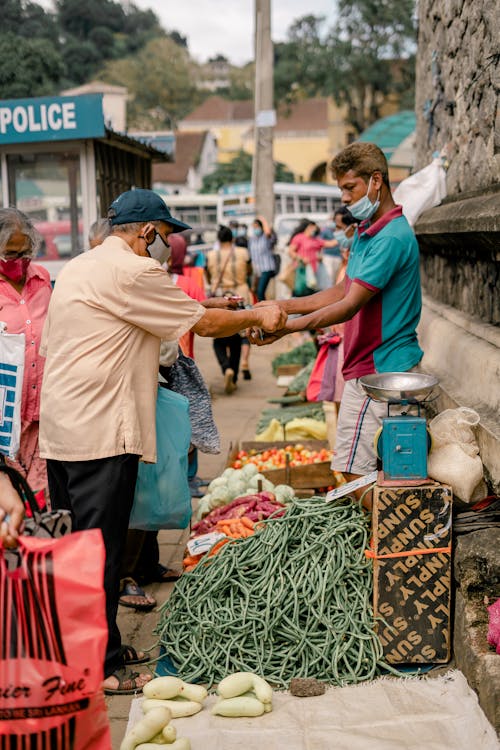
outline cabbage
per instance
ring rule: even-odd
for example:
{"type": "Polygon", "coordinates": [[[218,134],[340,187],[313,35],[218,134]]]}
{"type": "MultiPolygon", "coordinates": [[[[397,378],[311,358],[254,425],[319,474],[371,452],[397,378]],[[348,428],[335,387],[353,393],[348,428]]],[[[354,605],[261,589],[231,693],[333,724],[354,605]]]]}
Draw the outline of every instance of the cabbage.
{"type": "Polygon", "coordinates": [[[210,512],[210,507],[211,495],[207,494],[200,499],[196,513],[195,517],[197,521],[201,520],[202,518],[210,512]]]}
{"type": "Polygon", "coordinates": [[[295,497],[295,493],[293,488],[289,486],[284,484],[279,484],[274,489],[274,493],[278,502],[284,504],[291,501],[295,497]]]}
{"type": "Polygon", "coordinates": [[[211,492],[218,487],[225,487],[227,484],[227,479],[221,476],[217,477],[211,481],[208,487],[208,491],[211,492]]]}
{"type": "Polygon", "coordinates": [[[229,503],[232,499],[232,497],[227,487],[228,486],[219,486],[214,489],[210,494],[211,495],[210,502],[210,506],[212,509],[229,503]]]}
{"type": "Polygon", "coordinates": [[[258,473],[251,477],[251,478],[248,483],[249,487],[253,488],[254,491],[258,489],[258,485],[260,480],[263,484],[263,482],[266,481],[264,476],[260,473],[258,473]]]}
{"type": "Polygon", "coordinates": [[[238,480],[231,479],[228,484],[228,490],[231,496],[231,500],[241,496],[245,493],[246,487],[246,483],[238,480]]]}
{"type": "Polygon", "coordinates": [[[237,471],[233,468],[228,468],[226,469],[225,469],[221,476],[221,477],[226,479],[229,480],[229,478],[237,471]]]}
{"type": "Polygon", "coordinates": [[[242,468],[241,473],[245,480],[249,480],[255,475],[259,472],[255,464],[251,463],[248,463],[242,468]]]}

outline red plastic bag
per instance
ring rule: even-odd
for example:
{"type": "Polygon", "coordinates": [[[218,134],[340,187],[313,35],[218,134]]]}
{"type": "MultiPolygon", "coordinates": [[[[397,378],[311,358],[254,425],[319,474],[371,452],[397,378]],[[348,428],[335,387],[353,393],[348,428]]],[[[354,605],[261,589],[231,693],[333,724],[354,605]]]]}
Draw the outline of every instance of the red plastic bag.
{"type": "Polygon", "coordinates": [[[306,397],[308,402],[317,401],[333,401],[335,394],[336,376],[338,364],[338,346],[342,338],[337,334],[333,334],[326,339],[320,347],[308,383],[306,391],[306,397]]]}
{"type": "Polygon", "coordinates": [[[111,741],[102,687],[104,659],[107,637],[103,583],[105,551],[100,530],[95,529],[74,533],[59,539],[41,539],[22,536],[17,551],[19,565],[13,569],[7,566],[7,556],[13,553],[0,549],[0,750],[32,748],[39,750],[111,750],[111,741]]]}
{"type": "Polygon", "coordinates": [[[497,654],[500,654],[500,599],[497,599],[493,604],[488,607],[489,617],[489,625],[487,639],[489,644],[496,649],[497,654]]]}

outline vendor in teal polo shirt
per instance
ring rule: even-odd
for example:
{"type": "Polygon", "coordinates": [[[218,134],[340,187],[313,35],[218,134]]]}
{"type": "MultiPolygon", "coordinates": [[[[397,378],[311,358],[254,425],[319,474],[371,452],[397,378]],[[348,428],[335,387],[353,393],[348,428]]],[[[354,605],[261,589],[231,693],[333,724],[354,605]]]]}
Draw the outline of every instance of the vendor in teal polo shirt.
{"type": "Polygon", "coordinates": [[[342,200],[359,224],[351,249],[345,278],[335,286],[307,297],[279,301],[279,305],[288,313],[301,316],[287,320],[285,328],[262,339],[257,331],[252,336],[252,342],[259,345],[271,343],[290,332],[321,328],[345,321],[343,375],[346,382],[338,419],[336,446],[332,468],[343,473],[348,482],[376,469],[376,457],[373,445],[374,435],[387,413],[387,405],[369,399],[359,384],[359,377],[378,372],[409,371],[418,364],[423,355],[418,343],[416,331],[421,312],[421,294],[418,245],[414,234],[399,206],[394,203],[390,187],[387,160],[376,144],[357,142],[348,146],[332,160],[331,169],[342,192],[342,200]]]}

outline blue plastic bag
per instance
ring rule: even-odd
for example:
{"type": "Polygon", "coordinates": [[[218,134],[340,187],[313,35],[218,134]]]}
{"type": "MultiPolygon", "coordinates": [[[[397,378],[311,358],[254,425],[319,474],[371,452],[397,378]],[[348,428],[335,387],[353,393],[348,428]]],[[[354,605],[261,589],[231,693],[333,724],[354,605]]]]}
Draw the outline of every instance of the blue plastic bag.
{"type": "Polygon", "coordinates": [[[188,526],[191,516],[191,493],[189,488],[187,475],[188,457],[191,435],[189,416],[189,402],[184,396],[159,386],[157,396],[156,419],[157,464],[140,463],[134,501],[129,524],[130,528],[150,531],[162,529],[183,529],[188,526]]]}

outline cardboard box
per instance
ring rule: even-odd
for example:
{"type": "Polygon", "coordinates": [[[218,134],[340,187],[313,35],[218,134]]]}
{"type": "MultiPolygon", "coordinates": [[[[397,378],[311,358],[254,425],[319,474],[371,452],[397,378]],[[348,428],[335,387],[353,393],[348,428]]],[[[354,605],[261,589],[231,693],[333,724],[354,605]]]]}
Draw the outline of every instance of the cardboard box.
{"type": "MultiPolygon", "coordinates": [[[[325,461],[320,463],[294,467],[288,467],[281,469],[271,469],[260,472],[275,485],[282,484],[287,484],[296,489],[316,489],[329,487],[335,484],[334,474],[332,470],[330,461],[325,461]]],[[[271,442],[253,441],[242,442],[230,450],[227,463],[228,467],[232,464],[240,450],[254,450],[259,453],[274,447],[281,448],[291,445],[299,444],[310,450],[319,450],[323,448],[329,449],[328,441],[312,440],[302,440],[297,442],[286,441],[271,442]]]]}
{"type": "Polygon", "coordinates": [[[378,633],[383,647],[385,659],[390,663],[444,663],[450,660],[450,605],[451,589],[452,493],[450,487],[435,482],[412,487],[375,487],[373,510],[374,614],[385,621],[378,624],[378,633]]]}

